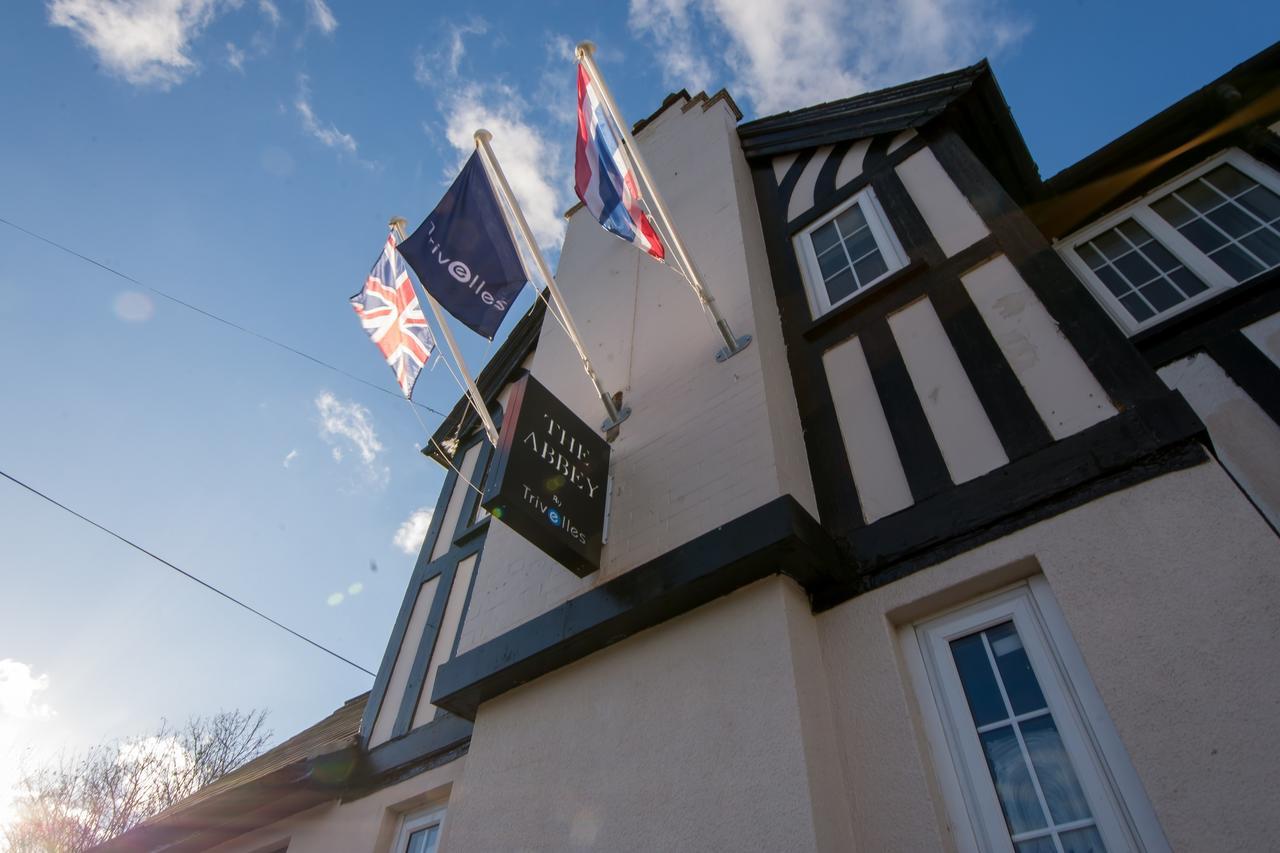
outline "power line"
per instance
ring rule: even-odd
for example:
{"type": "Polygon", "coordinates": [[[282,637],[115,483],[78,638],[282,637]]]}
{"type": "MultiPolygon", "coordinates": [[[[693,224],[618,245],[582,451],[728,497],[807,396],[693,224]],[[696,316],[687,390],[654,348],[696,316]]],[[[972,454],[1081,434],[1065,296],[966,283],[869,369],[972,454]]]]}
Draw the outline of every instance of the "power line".
{"type": "Polygon", "coordinates": [[[376,677],[375,673],[285,625],[248,604],[188,572],[111,529],[91,519],[0,469],[0,476],[118,540],[156,561],[299,639],[337,659],[372,677],[376,677]]]}
{"type": "MultiPolygon", "coordinates": [[[[0,216],[0,222],[28,236],[84,261],[137,286],[145,289],[171,302],[231,328],[259,339],[384,393],[397,397],[404,397],[401,393],[369,381],[287,344],[202,308],[141,281],[108,265],[58,242],[0,216]]],[[[409,403],[442,417],[447,417],[447,413],[410,399],[409,403]]]]}

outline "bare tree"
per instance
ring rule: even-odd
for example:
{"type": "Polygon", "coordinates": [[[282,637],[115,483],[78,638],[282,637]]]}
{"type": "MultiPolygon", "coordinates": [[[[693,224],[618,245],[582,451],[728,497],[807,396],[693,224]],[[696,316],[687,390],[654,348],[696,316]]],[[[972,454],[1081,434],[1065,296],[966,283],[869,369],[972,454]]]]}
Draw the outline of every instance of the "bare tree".
{"type": "Polygon", "coordinates": [[[258,755],[272,735],[265,727],[266,711],[241,712],[237,710],[192,718],[182,728],[173,728],[164,720],[152,735],[101,745],[24,773],[19,783],[15,817],[5,834],[9,853],[80,853],[108,840],[184,798],[258,755]]]}

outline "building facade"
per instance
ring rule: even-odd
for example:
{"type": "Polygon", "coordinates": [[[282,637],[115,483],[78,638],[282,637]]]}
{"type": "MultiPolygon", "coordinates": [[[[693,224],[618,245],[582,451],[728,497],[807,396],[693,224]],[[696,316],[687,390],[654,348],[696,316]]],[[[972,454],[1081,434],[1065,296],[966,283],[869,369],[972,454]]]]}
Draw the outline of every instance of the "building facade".
{"type": "MultiPolygon", "coordinates": [[[[1280,536],[1280,45],[1259,54],[1059,175],[1042,182],[986,63],[902,86],[745,123],[728,95],[672,95],[635,133],[693,256],[729,323],[755,340],[736,357],[714,360],[715,338],[684,282],[573,209],[557,275],[606,387],[621,389],[632,412],[612,444],[607,535],[600,569],[578,578],[478,505],[493,450],[462,400],[436,433],[435,459],[450,470],[372,690],[313,728],[107,846],[106,850],[329,851],[683,850],[892,851],[1214,851],[1270,849],[1280,826],[1269,777],[1279,760],[1280,536]]],[[[602,416],[570,342],[538,304],[517,325],[478,380],[499,421],[513,382],[529,372],[588,423],[602,416]]]]}

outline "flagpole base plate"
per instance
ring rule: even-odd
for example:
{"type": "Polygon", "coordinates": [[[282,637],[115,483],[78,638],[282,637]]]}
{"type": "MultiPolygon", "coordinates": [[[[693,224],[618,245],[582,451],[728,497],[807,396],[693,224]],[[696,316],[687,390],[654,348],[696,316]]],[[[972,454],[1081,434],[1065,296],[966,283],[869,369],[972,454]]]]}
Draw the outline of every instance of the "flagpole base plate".
{"type": "Polygon", "coordinates": [[[741,352],[754,340],[750,334],[739,336],[736,341],[736,348],[731,350],[727,347],[722,348],[716,353],[715,360],[721,364],[741,352]]]}
{"type": "Polygon", "coordinates": [[[623,406],[619,411],[617,419],[605,419],[601,426],[601,431],[607,433],[614,431],[629,417],[633,410],[628,406],[623,406]]]}

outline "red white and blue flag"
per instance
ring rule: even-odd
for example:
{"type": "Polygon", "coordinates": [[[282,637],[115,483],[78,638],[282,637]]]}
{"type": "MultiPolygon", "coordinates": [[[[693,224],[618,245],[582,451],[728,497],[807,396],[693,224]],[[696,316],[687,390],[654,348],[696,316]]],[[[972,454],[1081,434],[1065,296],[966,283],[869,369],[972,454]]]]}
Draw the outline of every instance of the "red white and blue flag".
{"type": "Polygon", "coordinates": [[[659,260],[664,259],[665,251],[652,221],[643,209],[634,170],[623,150],[619,131],[609,117],[585,67],[580,62],[578,74],[578,131],[576,147],[575,184],[577,195],[591,213],[605,228],[659,260]]]}
{"type": "Polygon", "coordinates": [[[397,381],[406,398],[410,398],[416,379],[435,348],[436,344],[406,270],[397,252],[394,237],[389,235],[380,257],[372,269],[362,290],[351,297],[350,301],[363,327],[395,373],[397,381]]]}

